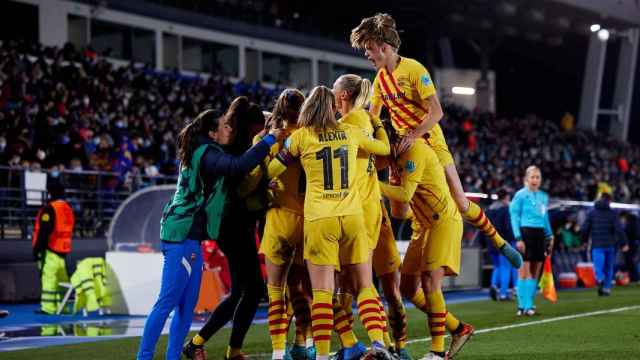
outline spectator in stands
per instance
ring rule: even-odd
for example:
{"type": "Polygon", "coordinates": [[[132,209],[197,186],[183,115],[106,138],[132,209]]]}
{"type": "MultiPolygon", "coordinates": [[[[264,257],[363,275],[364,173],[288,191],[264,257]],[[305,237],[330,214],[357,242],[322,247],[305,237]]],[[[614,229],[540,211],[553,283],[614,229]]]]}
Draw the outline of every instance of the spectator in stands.
{"type": "Polygon", "coordinates": [[[560,239],[559,246],[562,251],[571,251],[580,248],[582,244],[579,234],[579,227],[571,215],[567,220],[565,224],[559,229],[558,234],[560,239]]]}
{"type": "MultiPolygon", "coordinates": [[[[164,261],[161,291],[146,323],[138,354],[137,359],[152,359],[156,344],[169,314],[174,310],[174,316],[171,324],[166,359],[176,360],[181,357],[183,341],[190,328],[194,309],[198,298],[203,264],[200,242],[207,239],[218,239],[222,237],[221,226],[224,210],[232,201],[225,201],[233,188],[231,180],[243,176],[260,163],[282,132],[274,129],[247,152],[238,157],[225,153],[224,147],[232,145],[236,136],[236,124],[230,121],[228,116],[220,116],[216,110],[206,110],[185,126],[178,135],[176,148],[181,164],[181,171],[175,194],[163,215],[160,232],[164,261]]],[[[237,245],[235,262],[231,261],[230,253],[225,250],[234,273],[248,272],[243,263],[242,253],[249,244],[241,243],[234,238],[228,236],[229,242],[237,245]]],[[[190,357],[203,358],[204,351],[201,343],[184,350],[190,357]]],[[[240,312],[234,307],[224,309],[231,314],[240,312]]],[[[249,324],[253,318],[253,314],[243,313],[237,316],[250,316],[249,324]]]]}
{"type": "MultiPolygon", "coordinates": [[[[0,45],[0,165],[29,168],[36,159],[45,170],[61,164],[68,168],[72,158],[79,158],[85,170],[111,171],[114,163],[121,157],[120,144],[125,141],[133,159],[140,155],[149,159],[162,175],[177,175],[177,165],[174,147],[178,124],[192,119],[207,105],[219,110],[226,108],[234,96],[244,95],[264,109],[282,89],[267,90],[259,83],[238,82],[234,85],[221,72],[214,73],[207,79],[182,75],[178,72],[162,73],[135,66],[117,67],[101,58],[92,50],[76,52],[70,44],[61,49],[33,44],[8,41],[0,45]],[[38,148],[46,149],[45,161],[37,159],[38,148]]],[[[499,187],[520,187],[519,170],[523,165],[538,161],[542,171],[549,175],[544,186],[551,196],[579,200],[594,198],[598,190],[598,182],[609,184],[609,191],[622,202],[640,201],[640,147],[622,143],[602,135],[578,129],[563,131],[563,127],[535,116],[503,118],[487,112],[471,112],[452,104],[445,107],[445,120],[441,124],[451,151],[456,157],[456,163],[464,188],[479,192],[490,192],[499,187]],[[509,141],[514,138],[522,139],[518,142],[509,141]]],[[[122,178],[106,185],[116,189],[128,183],[124,172],[122,178]]]]}
{"type": "MultiPolygon", "coordinates": [[[[7,149],[7,141],[5,137],[0,135],[0,165],[2,165],[6,164],[8,160],[7,157],[8,154],[7,149]]],[[[1,116],[0,119],[1,121],[1,116]]]]}
{"type": "Polygon", "coordinates": [[[59,282],[68,282],[69,278],[66,268],[65,258],[70,252],[75,221],[75,217],[72,208],[64,199],[65,189],[57,182],[50,182],[48,190],[49,194],[49,202],[37,213],[32,241],[34,258],[38,263],[38,267],[40,271],[42,292],[39,313],[52,315],[56,314],[64,293],[59,286],[59,282]]]}
{"type": "Polygon", "coordinates": [[[640,243],[640,223],[637,216],[627,211],[623,211],[620,215],[621,220],[623,224],[628,243],[629,249],[624,253],[625,265],[625,270],[629,273],[630,281],[633,283],[637,283],[640,279],[638,268],[639,263],[638,254],[638,250],[640,243]]]}
{"type": "MultiPolygon", "coordinates": [[[[513,268],[505,257],[501,255],[499,251],[493,247],[484,234],[478,231],[479,240],[485,244],[492,260],[493,268],[491,280],[490,295],[493,300],[505,301],[509,300],[509,286],[511,282],[517,285],[517,269],[513,268]]],[[[504,234],[504,239],[509,242],[512,246],[515,246],[509,211],[509,206],[511,197],[506,189],[500,189],[497,193],[498,197],[498,201],[494,202],[485,213],[486,215],[494,225],[499,233],[504,234]]]]}
{"type": "MultiPolygon", "coordinates": [[[[83,54],[76,52],[71,45],[60,49],[7,41],[0,44],[0,111],[0,136],[5,139],[5,145],[0,147],[0,164],[20,164],[25,160],[34,161],[39,146],[47,150],[47,160],[39,163],[47,169],[54,164],[69,166],[70,159],[78,157],[86,168],[97,149],[99,162],[97,168],[104,171],[119,170],[122,176],[115,186],[123,186],[127,171],[131,170],[126,161],[122,164],[123,154],[122,143],[127,143],[126,149],[134,159],[138,154],[149,156],[158,169],[168,175],[176,174],[175,145],[176,124],[192,119],[205,105],[211,103],[217,109],[225,108],[235,93],[227,78],[214,73],[208,80],[174,74],[154,73],[144,67],[116,67],[100,58],[91,49],[83,54]]],[[[258,84],[253,84],[242,91],[265,107],[273,94],[258,84]]]]}
{"type": "Polygon", "coordinates": [[[625,202],[640,200],[640,167],[640,148],[621,143],[606,137],[582,130],[564,132],[554,124],[531,115],[521,118],[500,118],[490,113],[470,112],[454,105],[448,105],[445,109],[446,120],[442,125],[449,145],[456,159],[465,188],[473,189],[479,192],[489,192],[502,186],[513,187],[519,186],[520,176],[517,172],[520,165],[535,161],[540,163],[542,171],[549,175],[543,184],[551,196],[579,200],[585,200],[595,197],[598,190],[597,182],[607,182],[616,193],[616,197],[625,202]],[[465,122],[471,116],[478,145],[474,151],[468,148],[468,143],[462,130],[465,122]],[[516,144],[508,140],[515,138],[522,139],[516,144]]]}
{"type": "Polygon", "coordinates": [[[573,115],[566,111],[561,120],[561,125],[562,129],[566,132],[570,132],[573,131],[575,123],[575,119],[573,115]]]}
{"type": "Polygon", "coordinates": [[[585,242],[591,240],[592,258],[596,274],[596,279],[598,283],[598,295],[603,296],[609,296],[611,291],[612,284],[614,277],[614,267],[615,263],[617,246],[622,243],[625,253],[629,249],[625,233],[617,213],[611,209],[610,204],[612,198],[611,194],[604,192],[599,200],[595,202],[594,209],[590,211],[582,228],[582,237],[585,242]]]}

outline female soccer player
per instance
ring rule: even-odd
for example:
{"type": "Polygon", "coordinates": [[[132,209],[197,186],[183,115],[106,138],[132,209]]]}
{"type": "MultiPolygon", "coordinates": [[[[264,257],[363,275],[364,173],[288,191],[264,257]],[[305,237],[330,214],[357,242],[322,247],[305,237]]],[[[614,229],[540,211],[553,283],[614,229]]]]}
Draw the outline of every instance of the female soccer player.
{"type": "Polygon", "coordinates": [[[543,191],[539,189],[541,184],[541,170],[536,166],[529,166],[526,170],[524,182],[526,186],[517,192],[509,206],[512,228],[517,242],[516,246],[524,255],[524,265],[519,272],[519,280],[517,284],[517,298],[518,306],[517,315],[526,315],[531,316],[535,314],[535,308],[534,301],[537,290],[537,284],[546,255],[551,253],[554,239],[548,215],[548,195],[543,191]]]}
{"type": "MultiPolygon", "coordinates": [[[[225,255],[229,264],[231,276],[231,293],[217,307],[198,334],[184,346],[183,353],[189,358],[201,359],[196,353],[201,351],[203,344],[232,319],[233,324],[225,359],[241,360],[246,358],[241,349],[247,332],[251,325],[259,304],[260,298],[264,292],[264,281],[261,273],[258,252],[255,242],[255,217],[251,215],[247,208],[245,199],[241,197],[234,185],[240,183],[251,170],[230,174],[225,179],[229,198],[221,209],[222,217],[219,236],[214,238],[225,255]]],[[[264,122],[264,118],[257,105],[249,102],[247,98],[241,96],[234,100],[225,114],[225,118],[232,124],[243,122],[264,122]],[[250,119],[251,114],[258,119],[250,119]]],[[[235,144],[225,148],[237,151],[235,144]]],[[[261,161],[268,153],[269,149],[262,154],[261,161]]],[[[247,134],[237,134],[242,138],[247,138],[247,134]]],[[[258,164],[254,162],[250,170],[258,164]]],[[[268,143],[269,147],[276,142],[268,143]]]]}
{"type": "Polygon", "coordinates": [[[374,116],[379,116],[383,105],[389,111],[393,126],[403,137],[398,149],[399,154],[405,151],[419,138],[425,138],[427,142],[435,151],[441,164],[444,168],[448,185],[457,206],[463,218],[481,231],[492,240],[493,245],[505,255],[514,267],[519,268],[522,263],[522,256],[502,238],[478,205],[467,199],[453,160],[438,122],[444,116],[431,76],[425,67],[416,60],[400,56],[398,52],[401,42],[394,19],[389,15],[379,13],[372,17],[366,18],[351,32],[350,40],[353,48],[364,49],[366,57],[370,60],[378,71],[373,85],[374,91],[370,111],[374,116]]]}
{"type": "Polygon", "coordinates": [[[313,296],[312,315],[313,336],[317,351],[316,360],[328,360],[333,319],[334,272],[337,266],[350,275],[356,291],[360,318],[372,342],[372,353],[387,360],[391,356],[384,346],[380,308],[370,275],[369,262],[369,246],[363,217],[359,191],[356,181],[357,175],[357,154],[359,147],[370,153],[385,155],[389,154],[389,142],[378,118],[372,118],[375,138],[370,140],[358,127],[337,122],[335,118],[336,107],[335,98],[330,89],[320,86],[314,88],[302,107],[298,123],[301,128],[295,131],[285,142],[285,149],[269,164],[269,177],[272,178],[282,173],[288,165],[299,159],[306,174],[307,180],[304,207],[304,255],[311,280],[313,296]]]}
{"type": "MultiPolygon", "coordinates": [[[[308,281],[308,275],[302,259],[303,241],[303,214],[305,183],[304,174],[299,162],[294,162],[273,182],[271,208],[267,211],[264,232],[259,252],[264,254],[267,273],[267,287],[269,299],[269,329],[272,342],[272,359],[285,359],[286,339],[289,322],[287,311],[288,301],[286,294],[286,284],[290,284],[289,293],[295,312],[297,336],[296,343],[291,350],[293,359],[307,358],[307,353],[316,351],[312,346],[306,347],[306,334],[311,332],[310,313],[310,305],[304,290],[308,281]]],[[[296,129],[300,109],[305,98],[298,89],[286,89],[279,96],[274,107],[270,121],[272,126],[283,129],[285,139],[296,129]]],[[[280,141],[272,146],[270,154],[265,160],[266,166],[284,147],[284,142],[280,141]]],[[[263,167],[259,166],[252,172],[252,176],[261,177],[263,167]]],[[[258,136],[253,141],[261,141],[258,136]]]]}
{"type": "MultiPolygon", "coordinates": [[[[137,359],[152,359],[157,341],[170,312],[175,310],[170,329],[166,359],[179,359],[184,339],[190,327],[199,292],[203,265],[200,241],[207,239],[217,239],[220,232],[221,213],[227,194],[225,183],[228,177],[246,174],[260,162],[268,152],[271,145],[275,143],[281,131],[275,129],[259,143],[241,156],[236,158],[225,153],[221,146],[233,143],[235,136],[235,124],[225,117],[213,110],[205,110],[181,130],[177,140],[177,151],[181,166],[176,192],[171,201],[165,208],[161,222],[161,236],[164,261],[160,294],[147,320],[140,346],[137,359]]],[[[203,357],[203,349],[197,350],[203,357]]]]}
{"type": "MultiPolygon", "coordinates": [[[[442,291],[442,283],[444,276],[458,276],[460,269],[461,243],[463,228],[462,220],[449,191],[444,171],[434,150],[422,139],[418,139],[394,161],[399,173],[398,185],[381,184],[382,193],[391,200],[409,204],[414,215],[412,243],[407,252],[402,266],[403,273],[414,274],[420,277],[422,290],[426,296],[428,315],[428,322],[432,340],[430,352],[422,359],[433,360],[446,358],[444,344],[445,328],[452,329],[453,338],[449,351],[451,357],[457,353],[474,332],[470,325],[462,323],[447,311],[442,291]]],[[[397,146],[401,141],[395,137],[394,130],[389,128],[392,144],[397,146]]]]}
{"type": "MultiPolygon", "coordinates": [[[[371,253],[370,259],[376,274],[381,280],[385,296],[390,306],[389,313],[394,336],[396,350],[405,360],[409,355],[403,346],[406,340],[406,316],[399,290],[399,274],[400,258],[390,226],[390,222],[382,201],[375,164],[375,156],[362,150],[358,152],[357,163],[358,171],[357,180],[360,191],[365,222],[371,253]]],[[[371,97],[371,85],[370,81],[354,74],[349,74],[340,76],[334,83],[333,92],[336,97],[337,110],[342,116],[338,122],[353,125],[360,128],[369,136],[373,136],[373,127],[370,120],[370,114],[363,108],[368,104],[371,97]]],[[[353,345],[348,336],[342,337],[343,347],[347,348],[353,345]]],[[[347,299],[345,306],[351,307],[351,302],[347,299]]],[[[384,316],[384,307],[380,302],[381,310],[384,316]]],[[[384,332],[386,333],[386,319],[384,319],[384,332]]]]}

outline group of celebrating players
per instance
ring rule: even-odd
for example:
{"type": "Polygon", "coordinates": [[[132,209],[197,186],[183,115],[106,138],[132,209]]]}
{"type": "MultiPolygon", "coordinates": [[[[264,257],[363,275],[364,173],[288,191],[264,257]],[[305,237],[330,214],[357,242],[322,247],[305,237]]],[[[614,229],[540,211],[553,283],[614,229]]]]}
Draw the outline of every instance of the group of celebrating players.
{"type": "MultiPolygon", "coordinates": [[[[473,334],[473,326],[459,320],[447,310],[442,291],[443,277],[459,275],[463,218],[490,238],[494,246],[518,269],[522,263],[522,256],[500,236],[478,205],[467,199],[438,121],[444,116],[432,79],[425,67],[415,60],[397,55],[401,42],[393,19],[385,13],[364,19],[351,33],[351,46],[362,50],[378,71],[374,83],[354,74],[341,75],[331,88],[316,86],[306,98],[296,89],[283,90],[269,118],[269,127],[282,132],[260,165],[252,170],[242,186],[250,189],[262,186],[268,189],[271,204],[266,216],[260,251],[265,256],[269,302],[268,325],[272,343],[272,359],[329,359],[332,332],[337,332],[341,347],[335,359],[411,359],[405,348],[407,337],[407,320],[402,298],[408,299],[427,315],[432,347],[423,359],[444,359],[454,357],[473,334]],[[411,219],[413,234],[404,259],[400,259],[383,197],[389,201],[391,217],[411,219]],[[369,337],[369,348],[357,340],[352,328],[354,299],[358,309],[358,316],[369,337]],[[379,279],[388,307],[387,312],[372,281],[374,273],[379,279]],[[294,343],[287,347],[287,334],[293,318],[297,334],[294,343]],[[378,171],[388,169],[388,181],[379,182],[378,171]],[[388,110],[390,121],[380,121],[382,106],[388,110]],[[447,331],[453,336],[447,351],[444,341],[447,331]]],[[[186,344],[182,352],[190,358],[204,358],[203,339],[197,336],[186,344]]],[[[226,359],[244,359],[245,354],[228,353],[226,359]]],[[[263,140],[259,133],[254,140],[256,144],[263,140]]]]}

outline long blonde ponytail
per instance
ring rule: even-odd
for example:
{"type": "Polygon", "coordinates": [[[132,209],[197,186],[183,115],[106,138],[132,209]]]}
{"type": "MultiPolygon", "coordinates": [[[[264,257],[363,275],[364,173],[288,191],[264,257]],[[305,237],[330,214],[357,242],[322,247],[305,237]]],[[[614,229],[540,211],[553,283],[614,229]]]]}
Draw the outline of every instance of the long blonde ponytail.
{"type": "Polygon", "coordinates": [[[336,126],[335,109],[335,98],[331,90],[324,86],[318,86],[313,88],[310,94],[302,105],[298,121],[298,125],[302,127],[310,127],[316,130],[323,130],[329,128],[333,128],[336,126]]]}
{"type": "Polygon", "coordinates": [[[370,81],[355,74],[346,74],[339,77],[336,82],[336,85],[343,90],[347,91],[354,109],[364,109],[370,101],[372,94],[372,86],[370,81]]]}

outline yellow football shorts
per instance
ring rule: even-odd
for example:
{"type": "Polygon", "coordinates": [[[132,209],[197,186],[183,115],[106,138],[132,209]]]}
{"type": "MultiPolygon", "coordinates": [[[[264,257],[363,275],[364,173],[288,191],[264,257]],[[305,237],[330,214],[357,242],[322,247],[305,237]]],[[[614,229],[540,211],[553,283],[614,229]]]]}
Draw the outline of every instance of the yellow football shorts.
{"type": "Polygon", "coordinates": [[[368,261],[370,251],[364,222],[362,214],[323,218],[312,221],[304,221],[304,259],[315,265],[333,265],[337,267],[341,265],[346,265],[363,263],[368,261]]]}
{"type": "Polygon", "coordinates": [[[439,160],[440,164],[444,167],[450,164],[454,164],[454,160],[452,155],[449,149],[444,136],[442,130],[440,126],[435,126],[432,130],[428,132],[428,136],[429,135],[426,139],[427,142],[435,152],[439,160]]]}
{"type": "Polygon", "coordinates": [[[401,259],[396,245],[396,241],[387,210],[386,210],[381,203],[382,211],[382,221],[380,229],[379,238],[377,245],[373,252],[373,256],[372,261],[375,274],[379,277],[386,274],[392,273],[398,270],[401,263],[401,259]]]}
{"type": "Polygon", "coordinates": [[[303,247],[303,228],[304,220],[303,215],[281,208],[273,208],[267,211],[264,231],[259,251],[262,254],[271,262],[277,265],[284,265],[289,263],[293,259],[296,264],[304,264],[302,257],[303,247]]]}
{"type": "Polygon", "coordinates": [[[461,243],[463,232],[463,221],[458,217],[453,218],[445,218],[438,222],[433,224],[429,230],[429,234],[423,247],[422,254],[422,264],[421,271],[432,271],[441,267],[445,267],[445,275],[450,276],[457,276],[460,271],[461,243]]]}
{"type": "Polygon", "coordinates": [[[408,275],[419,275],[421,272],[423,255],[422,255],[424,244],[429,235],[429,229],[423,226],[414,219],[411,224],[412,234],[410,242],[400,268],[400,273],[408,275]]]}
{"type": "Polygon", "coordinates": [[[381,233],[381,228],[383,220],[383,211],[382,204],[379,200],[370,199],[372,200],[363,202],[363,215],[367,236],[369,240],[369,249],[373,251],[376,247],[378,243],[381,233]]]}

